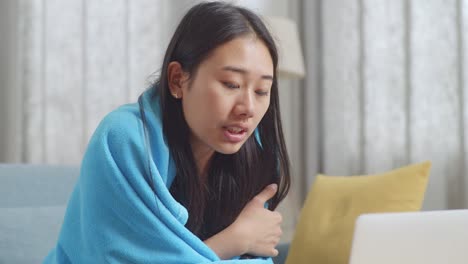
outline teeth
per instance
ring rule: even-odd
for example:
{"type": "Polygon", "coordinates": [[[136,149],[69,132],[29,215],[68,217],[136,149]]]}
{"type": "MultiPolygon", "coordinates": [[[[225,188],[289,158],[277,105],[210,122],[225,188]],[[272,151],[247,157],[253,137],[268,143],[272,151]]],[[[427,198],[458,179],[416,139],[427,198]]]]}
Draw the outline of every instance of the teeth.
{"type": "Polygon", "coordinates": [[[243,131],[243,129],[236,127],[230,127],[229,126],[228,131],[234,133],[239,133],[243,131]]]}

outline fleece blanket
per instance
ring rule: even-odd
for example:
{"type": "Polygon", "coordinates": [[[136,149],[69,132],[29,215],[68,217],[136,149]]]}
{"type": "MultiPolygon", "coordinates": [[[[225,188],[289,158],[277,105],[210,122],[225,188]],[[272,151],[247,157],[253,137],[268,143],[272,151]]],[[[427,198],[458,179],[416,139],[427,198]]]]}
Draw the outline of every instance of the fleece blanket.
{"type": "Polygon", "coordinates": [[[163,136],[160,109],[157,97],[152,96],[153,91],[149,90],[142,95],[142,103],[147,124],[151,155],[147,155],[145,144],[145,134],[138,103],[125,105],[108,114],[100,123],[90,141],[81,166],[80,176],[70,199],[57,244],[45,259],[44,263],[147,263],[182,264],[206,263],[273,264],[271,258],[262,258],[241,260],[237,257],[231,260],[222,260],[202,241],[184,226],[188,219],[188,211],[171,196],[169,189],[175,175],[175,168],[163,136]],[[152,170],[152,178],[148,179],[148,169],[152,170]]]}

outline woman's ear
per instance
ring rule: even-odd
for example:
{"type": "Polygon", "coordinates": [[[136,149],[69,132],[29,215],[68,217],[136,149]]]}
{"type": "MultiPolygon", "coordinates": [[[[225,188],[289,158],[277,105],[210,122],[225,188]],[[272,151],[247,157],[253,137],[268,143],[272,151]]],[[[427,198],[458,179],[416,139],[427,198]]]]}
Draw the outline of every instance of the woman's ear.
{"type": "Polygon", "coordinates": [[[171,93],[173,97],[177,99],[181,99],[183,96],[183,89],[186,84],[187,86],[188,74],[184,72],[180,63],[176,61],[173,61],[169,63],[167,72],[168,84],[171,93]]]}

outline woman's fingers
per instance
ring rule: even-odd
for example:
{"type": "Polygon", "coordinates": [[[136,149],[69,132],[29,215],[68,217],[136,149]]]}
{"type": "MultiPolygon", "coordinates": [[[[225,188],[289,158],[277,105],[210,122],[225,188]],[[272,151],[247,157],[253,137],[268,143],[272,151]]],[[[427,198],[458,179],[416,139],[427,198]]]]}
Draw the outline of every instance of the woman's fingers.
{"type": "Polygon", "coordinates": [[[276,257],[279,253],[277,249],[273,247],[274,248],[269,248],[264,250],[263,252],[259,254],[259,256],[268,257],[276,257]]]}
{"type": "Polygon", "coordinates": [[[248,203],[241,212],[234,224],[246,246],[246,253],[258,256],[266,256],[271,257],[275,256],[279,253],[275,248],[279,242],[282,232],[281,227],[282,217],[280,213],[275,211],[271,211],[264,208],[265,203],[277,193],[278,188],[278,184],[271,184],[267,186],[248,203]]]}
{"type": "Polygon", "coordinates": [[[271,184],[267,186],[266,186],[260,193],[253,198],[256,200],[262,203],[262,205],[270,199],[276,194],[278,186],[276,185],[278,184],[271,184]]]}

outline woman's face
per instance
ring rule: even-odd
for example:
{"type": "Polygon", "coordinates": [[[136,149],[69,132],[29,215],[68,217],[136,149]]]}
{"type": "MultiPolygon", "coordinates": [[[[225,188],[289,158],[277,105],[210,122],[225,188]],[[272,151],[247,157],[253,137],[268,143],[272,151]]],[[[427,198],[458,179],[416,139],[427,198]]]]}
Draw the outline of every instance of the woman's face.
{"type": "Polygon", "coordinates": [[[260,39],[251,36],[237,38],[216,48],[210,56],[200,64],[198,69],[190,81],[181,86],[181,97],[183,110],[187,123],[191,130],[191,142],[194,153],[207,153],[216,151],[225,154],[231,154],[237,152],[253,132],[265,114],[269,106],[273,75],[273,63],[268,48],[260,39]]]}

